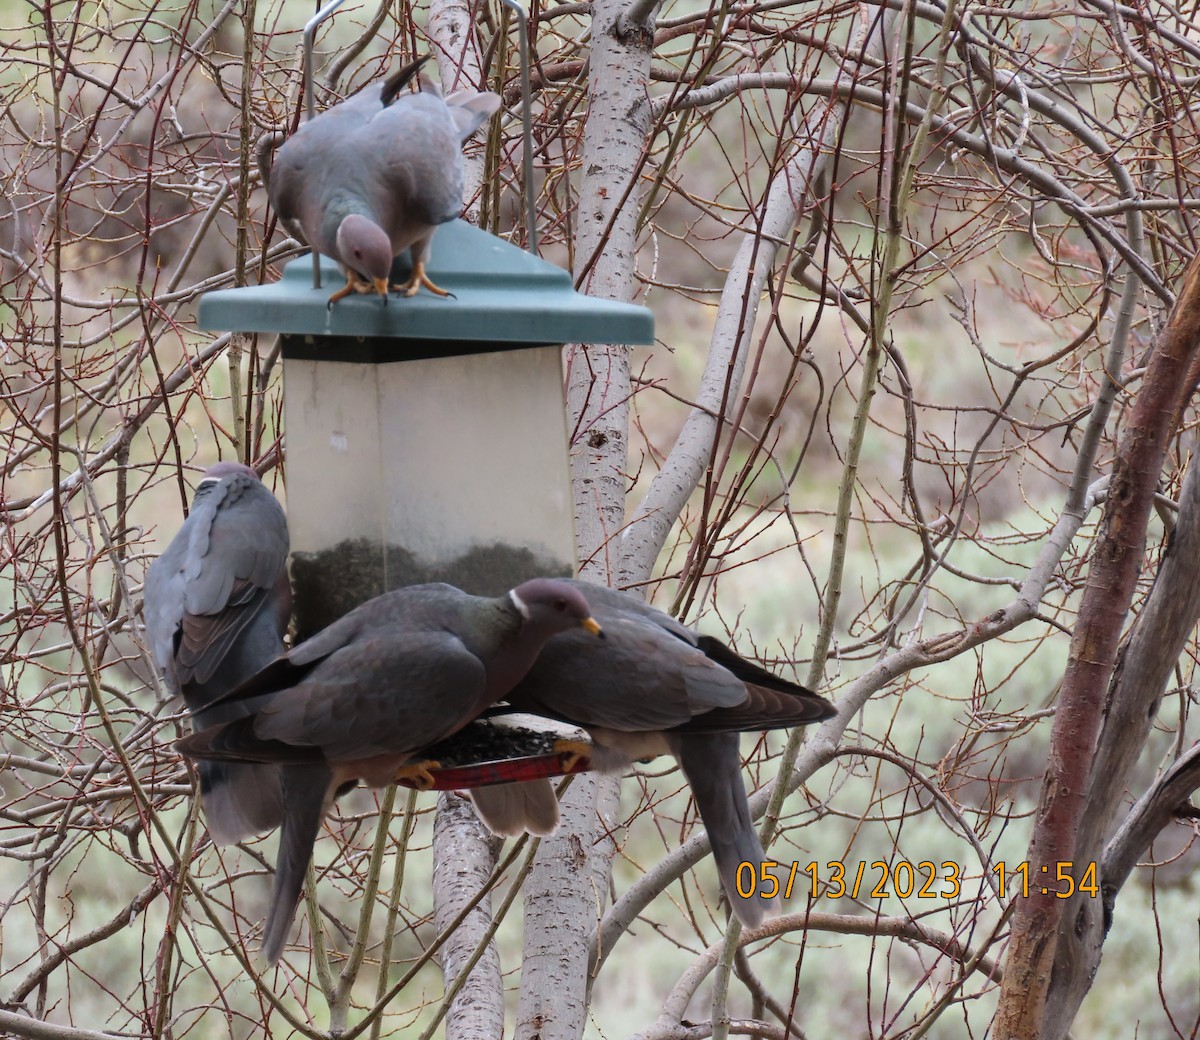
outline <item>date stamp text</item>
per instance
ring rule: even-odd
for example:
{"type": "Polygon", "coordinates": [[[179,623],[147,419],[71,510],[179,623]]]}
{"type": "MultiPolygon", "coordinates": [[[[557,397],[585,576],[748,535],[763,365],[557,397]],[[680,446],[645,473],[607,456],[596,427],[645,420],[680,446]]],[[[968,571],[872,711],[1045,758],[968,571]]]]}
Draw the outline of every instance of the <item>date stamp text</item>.
{"type": "MultiPolygon", "coordinates": [[[[860,861],[856,864],[838,861],[801,863],[797,860],[789,863],[768,860],[759,863],[744,861],[738,865],[736,884],[739,896],[771,898],[781,894],[787,900],[794,894],[811,898],[883,899],[888,897],[954,900],[961,898],[965,869],[956,861],[860,861]],[[786,879],[775,873],[782,869],[788,870],[786,879]]],[[[1065,899],[1077,892],[1094,898],[1099,895],[1097,863],[1081,864],[1081,873],[1072,862],[1059,862],[1037,868],[1026,862],[1007,864],[1000,862],[991,869],[997,880],[996,891],[1001,899],[1017,894],[1027,898],[1032,891],[1065,899]]]]}

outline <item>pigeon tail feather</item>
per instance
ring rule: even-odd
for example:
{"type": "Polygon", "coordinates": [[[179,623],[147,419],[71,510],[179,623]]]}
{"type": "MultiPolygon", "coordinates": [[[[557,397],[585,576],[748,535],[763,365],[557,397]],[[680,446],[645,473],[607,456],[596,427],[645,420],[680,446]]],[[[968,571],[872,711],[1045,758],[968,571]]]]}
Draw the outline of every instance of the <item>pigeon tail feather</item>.
{"type": "Polygon", "coordinates": [[[497,836],[516,837],[525,832],[538,836],[549,836],[556,830],[559,822],[559,806],[553,785],[546,779],[518,783],[500,784],[472,789],[467,792],[475,807],[476,812],[487,828],[497,836]]]}
{"type": "Polygon", "coordinates": [[[332,780],[330,770],[314,765],[295,767],[285,767],[282,771],[282,795],[288,810],[281,827],[276,866],[276,874],[263,934],[262,949],[268,963],[274,966],[280,958],[302,891],[307,868],[324,814],[325,798],[332,780]]]}
{"type": "Polygon", "coordinates": [[[209,833],[217,845],[233,844],[253,835],[265,833],[279,826],[285,817],[279,772],[276,766],[253,763],[200,761],[197,766],[200,780],[201,800],[209,833]]]}
{"type": "Polygon", "coordinates": [[[390,105],[400,92],[430,59],[432,55],[426,54],[403,66],[384,80],[380,92],[380,99],[384,107],[390,105]]]}
{"type": "Polygon", "coordinates": [[[732,733],[709,734],[681,734],[673,739],[676,756],[693,792],[697,808],[708,834],[721,883],[733,911],[744,926],[752,928],[760,924],[771,902],[762,895],[743,897],[738,894],[739,865],[750,863],[750,873],[743,872],[743,884],[756,889],[765,855],[754,826],[742,780],[738,736],[732,733]]]}
{"type": "Polygon", "coordinates": [[[823,704],[825,712],[822,718],[832,717],[837,712],[831,704],[801,684],[780,677],[758,664],[744,658],[718,639],[707,635],[697,635],[696,645],[711,659],[722,665],[744,682],[760,686],[781,693],[802,697],[812,698],[815,704],[823,704]]]}

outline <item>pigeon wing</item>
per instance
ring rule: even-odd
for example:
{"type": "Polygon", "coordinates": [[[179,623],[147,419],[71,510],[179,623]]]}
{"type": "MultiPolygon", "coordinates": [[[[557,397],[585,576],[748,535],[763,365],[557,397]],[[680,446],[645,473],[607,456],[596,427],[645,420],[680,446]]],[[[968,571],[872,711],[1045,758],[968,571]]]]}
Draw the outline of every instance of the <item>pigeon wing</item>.
{"type": "Polygon", "coordinates": [[[689,644],[652,622],[614,615],[598,602],[592,608],[607,637],[603,642],[575,633],[560,634],[546,644],[528,675],[507,697],[510,704],[523,710],[531,710],[578,724],[628,732],[648,732],[672,728],[687,723],[693,716],[719,706],[733,706],[745,699],[745,685],[689,644]]]}
{"type": "Polygon", "coordinates": [[[502,101],[499,95],[489,91],[481,92],[471,90],[455,91],[445,98],[445,103],[450,112],[461,142],[465,142],[501,107],[502,101]]]}
{"type": "Polygon", "coordinates": [[[372,200],[374,208],[383,218],[381,223],[396,245],[401,225],[408,223],[423,225],[426,229],[459,217],[463,203],[464,170],[459,133],[450,110],[439,96],[430,90],[402,96],[372,119],[363,132],[369,139],[380,198],[372,200]],[[391,212],[391,220],[382,215],[391,212]]]}
{"type": "Polygon", "coordinates": [[[383,631],[371,638],[358,640],[326,657],[297,688],[280,694],[258,713],[254,729],[257,737],[302,747],[319,747],[328,761],[350,761],[382,755],[403,755],[439,741],[462,727],[474,717],[487,681],[484,664],[450,631],[383,631]]]}
{"type": "Polygon", "coordinates": [[[262,611],[290,614],[290,594],[286,582],[288,539],[286,519],[277,500],[261,483],[247,476],[223,480],[215,489],[211,511],[206,507],[191,530],[183,566],[182,609],[174,656],[179,683],[207,683],[239,637],[262,611]]]}

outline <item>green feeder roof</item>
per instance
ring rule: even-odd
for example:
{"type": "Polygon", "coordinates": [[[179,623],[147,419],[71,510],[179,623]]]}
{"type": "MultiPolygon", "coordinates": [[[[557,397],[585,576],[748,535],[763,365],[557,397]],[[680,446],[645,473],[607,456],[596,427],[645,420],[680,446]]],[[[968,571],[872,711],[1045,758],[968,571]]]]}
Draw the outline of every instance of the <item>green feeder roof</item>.
{"type": "MultiPolygon", "coordinates": [[[[386,305],[377,295],[354,295],[327,307],[328,296],[346,283],[334,260],[321,256],[321,289],[312,288],[312,257],[304,256],[288,263],[278,283],[208,292],[201,297],[198,324],[208,330],[277,333],[287,336],[355,337],[512,343],[524,346],[576,342],[652,344],[654,333],[653,315],[646,307],[596,298],[575,291],[568,272],[459,219],[438,228],[426,272],[434,283],[454,294],[454,298],[441,298],[422,288],[414,297],[390,296],[386,305]]],[[[394,281],[404,281],[410,270],[407,251],[393,269],[394,281]]]]}

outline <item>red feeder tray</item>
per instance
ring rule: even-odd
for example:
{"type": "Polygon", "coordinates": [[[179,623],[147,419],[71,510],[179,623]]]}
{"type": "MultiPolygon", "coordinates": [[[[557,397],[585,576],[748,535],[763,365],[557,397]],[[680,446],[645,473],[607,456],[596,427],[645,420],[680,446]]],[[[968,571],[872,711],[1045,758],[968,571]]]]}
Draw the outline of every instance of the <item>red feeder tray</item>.
{"type": "Polygon", "coordinates": [[[583,772],[590,768],[590,761],[579,757],[569,769],[566,761],[572,757],[569,753],[551,753],[494,760],[429,770],[435,781],[429,788],[423,788],[415,779],[403,778],[397,782],[402,786],[420,789],[453,790],[487,786],[497,784],[530,781],[583,772]]]}
{"type": "Polygon", "coordinates": [[[590,768],[589,759],[554,750],[555,742],[566,737],[576,744],[590,743],[583,732],[574,727],[546,729],[560,724],[534,716],[501,715],[475,721],[453,736],[413,757],[410,761],[417,762],[424,758],[441,762],[440,768],[428,770],[434,781],[428,788],[412,778],[398,779],[400,785],[417,789],[453,790],[543,779],[582,772],[590,768]],[[519,717],[532,722],[538,729],[512,721],[519,717]]]}

